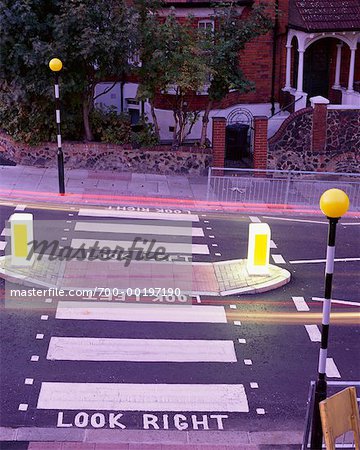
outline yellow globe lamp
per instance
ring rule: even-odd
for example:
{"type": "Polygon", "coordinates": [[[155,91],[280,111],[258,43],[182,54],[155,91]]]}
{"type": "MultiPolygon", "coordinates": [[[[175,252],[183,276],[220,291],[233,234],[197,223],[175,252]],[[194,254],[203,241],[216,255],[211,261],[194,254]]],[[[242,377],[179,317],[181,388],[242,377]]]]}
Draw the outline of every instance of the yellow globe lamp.
{"type": "Polygon", "coordinates": [[[54,72],[58,72],[62,70],[63,65],[61,60],[57,58],[53,58],[49,63],[49,65],[50,69],[54,72]]]}
{"type": "Polygon", "coordinates": [[[350,203],[348,196],[345,192],[337,188],[333,188],[328,190],[323,193],[320,199],[320,208],[324,215],[325,215],[329,218],[339,218],[343,216],[348,210],[350,203]]]}

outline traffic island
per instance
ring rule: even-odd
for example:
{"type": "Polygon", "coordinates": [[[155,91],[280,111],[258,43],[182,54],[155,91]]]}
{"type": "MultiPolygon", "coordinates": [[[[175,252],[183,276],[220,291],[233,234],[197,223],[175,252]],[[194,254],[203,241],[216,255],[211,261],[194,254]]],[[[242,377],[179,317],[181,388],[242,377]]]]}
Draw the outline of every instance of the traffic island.
{"type": "MultiPolygon", "coordinates": [[[[290,281],[291,276],[289,271],[275,265],[269,265],[268,273],[264,275],[249,275],[246,258],[212,263],[197,262],[187,263],[187,280],[184,279],[184,262],[175,262],[167,263],[166,272],[168,285],[179,287],[183,294],[193,295],[222,296],[263,293],[281,287],[290,281]],[[187,288],[191,284],[191,291],[187,288]]],[[[99,288],[99,273],[101,277],[102,288],[124,290],[124,286],[119,286],[119,276],[116,261],[94,261],[90,262],[53,260],[47,255],[42,255],[41,259],[35,258],[31,267],[14,267],[10,265],[10,256],[0,257],[0,277],[22,286],[50,289],[61,289],[66,292],[72,290],[88,290],[99,288]]],[[[161,270],[157,273],[146,271],[141,272],[141,267],[138,261],[137,272],[141,277],[134,278],[134,263],[130,265],[127,273],[122,266],[121,276],[129,281],[129,287],[134,289],[138,282],[140,289],[149,286],[162,286],[164,281],[161,277],[161,270]]]]}

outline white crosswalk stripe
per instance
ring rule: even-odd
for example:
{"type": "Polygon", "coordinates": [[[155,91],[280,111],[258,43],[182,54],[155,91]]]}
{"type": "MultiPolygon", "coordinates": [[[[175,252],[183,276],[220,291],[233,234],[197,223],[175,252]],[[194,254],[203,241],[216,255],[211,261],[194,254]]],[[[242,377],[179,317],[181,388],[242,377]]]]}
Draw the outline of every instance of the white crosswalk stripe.
{"type": "MultiPolygon", "coordinates": [[[[217,339],[216,328],[209,339],[204,338],[203,332],[198,332],[198,327],[227,327],[227,322],[225,306],[177,304],[107,302],[90,299],[81,301],[59,301],[56,308],[55,319],[59,329],[65,332],[50,337],[46,358],[49,364],[77,364],[83,376],[79,378],[76,371],[66,376],[60,370],[58,376],[42,380],[37,403],[37,410],[97,411],[101,414],[106,411],[160,412],[205,412],[210,414],[231,413],[249,413],[249,405],[244,383],[222,383],[221,371],[214,371],[208,376],[208,364],[227,364],[228,371],[238,360],[236,349],[238,335],[232,339],[217,339]],[[110,377],[114,381],[105,382],[96,375],[100,366],[102,372],[110,369],[110,365],[115,363],[122,364],[136,364],[141,375],[141,382],[132,383],[134,374],[124,374],[119,378],[110,377]],[[198,382],[194,383],[184,367],[191,364],[201,367],[197,377],[204,378],[204,383],[198,382]],[[162,380],[167,380],[167,370],[169,374],[169,382],[154,382],[158,377],[148,376],[146,364],[157,367],[162,380]],[[182,368],[174,384],[172,371],[180,364],[182,368]],[[184,331],[179,334],[172,332],[172,326],[184,331]],[[161,326],[161,334],[153,336],[151,330],[159,330],[161,326]],[[84,370],[90,363],[94,369],[84,370]]],[[[133,236],[153,237],[160,240],[157,244],[166,247],[167,252],[183,255],[206,255],[210,253],[207,243],[201,243],[205,236],[197,215],[136,211],[84,209],[79,212],[80,220],[74,222],[74,227],[69,234],[70,245],[75,248],[91,246],[97,242],[100,248],[104,246],[130,248],[133,236]]],[[[65,413],[59,412],[58,420],[63,423],[65,413]]],[[[244,368],[243,355],[240,360],[244,368]]],[[[145,273],[143,277],[154,275],[145,273]]]]}

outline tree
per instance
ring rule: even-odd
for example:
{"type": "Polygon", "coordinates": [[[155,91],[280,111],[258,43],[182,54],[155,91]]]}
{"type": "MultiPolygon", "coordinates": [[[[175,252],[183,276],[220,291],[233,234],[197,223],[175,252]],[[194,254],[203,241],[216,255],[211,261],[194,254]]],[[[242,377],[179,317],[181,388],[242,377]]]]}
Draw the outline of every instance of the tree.
{"type": "Polygon", "coordinates": [[[62,120],[63,136],[79,137],[82,121],[85,139],[92,140],[92,133],[89,118],[93,105],[95,84],[105,78],[113,77],[116,82],[129,68],[128,59],[133,49],[135,32],[133,10],[122,0],[27,0],[2,0],[1,5],[0,18],[2,37],[0,52],[0,69],[1,73],[0,92],[0,118],[3,125],[14,137],[31,143],[48,138],[55,133],[55,125],[53,115],[53,78],[48,66],[49,60],[55,56],[63,60],[64,66],[61,72],[61,98],[64,116],[62,120]]]}
{"type": "Polygon", "coordinates": [[[86,140],[93,140],[89,117],[93,107],[95,87],[97,83],[106,78],[114,77],[116,81],[122,78],[129,68],[129,59],[133,51],[134,19],[132,10],[127,6],[126,2],[114,0],[64,0],[54,27],[55,46],[59,54],[65,61],[63,78],[66,79],[68,91],[72,93],[81,105],[84,130],[86,140]]]}
{"type": "Polygon", "coordinates": [[[240,51],[244,49],[246,43],[258,36],[264,34],[269,31],[273,25],[271,20],[264,12],[264,6],[254,7],[247,18],[240,17],[234,5],[230,2],[229,6],[225,4],[219,7],[215,8],[213,17],[215,25],[214,30],[203,30],[203,54],[207,64],[210,76],[210,82],[208,88],[208,93],[207,102],[202,121],[202,130],[201,134],[200,145],[205,145],[210,112],[213,108],[214,102],[220,101],[232,90],[236,90],[240,92],[247,92],[254,88],[254,84],[245,77],[241,69],[240,51]]]}
{"type": "Polygon", "coordinates": [[[200,89],[205,82],[207,71],[207,66],[202,54],[199,31],[193,26],[191,17],[181,23],[176,19],[175,15],[172,11],[165,19],[159,17],[157,10],[145,10],[142,3],[142,23],[140,28],[142,35],[140,48],[142,65],[139,69],[140,83],[138,94],[141,98],[147,98],[150,103],[153,120],[158,132],[158,128],[154,106],[154,100],[157,94],[162,93],[167,98],[174,117],[174,127],[173,144],[178,145],[182,143],[189,132],[185,130],[189,125],[191,129],[198,117],[198,113],[191,110],[187,105],[186,97],[200,89]]]}

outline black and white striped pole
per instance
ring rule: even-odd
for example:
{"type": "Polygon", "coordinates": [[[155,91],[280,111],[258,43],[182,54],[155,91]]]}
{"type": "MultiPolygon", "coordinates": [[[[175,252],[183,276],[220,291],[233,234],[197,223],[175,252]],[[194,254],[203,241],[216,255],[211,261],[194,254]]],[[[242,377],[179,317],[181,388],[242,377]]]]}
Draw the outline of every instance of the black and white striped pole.
{"type": "Polygon", "coordinates": [[[346,193],[339,189],[329,189],[323,193],[320,199],[320,209],[326,215],[329,220],[325,275],[325,294],[323,303],[322,326],[321,341],[319,357],[318,374],[318,378],[315,386],[314,409],[313,408],[311,435],[311,450],[321,450],[323,437],[319,405],[319,403],[325,399],[327,395],[326,367],[331,306],[332,283],[334,268],[336,226],[339,220],[347,211],[349,207],[349,199],[346,193]]]}
{"type": "Polygon", "coordinates": [[[60,99],[59,80],[59,76],[58,72],[60,72],[63,66],[61,60],[57,58],[53,58],[49,63],[50,69],[54,72],[55,76],[55,86],[54,84],[55,92],[56,118],[57,130],[57,143],[58,151],[57,149],[58,171],[59,191],[60,195],[65,195],[64,168],[64,161],[62,147],[61,132],[60,109],[60,99]]]}

